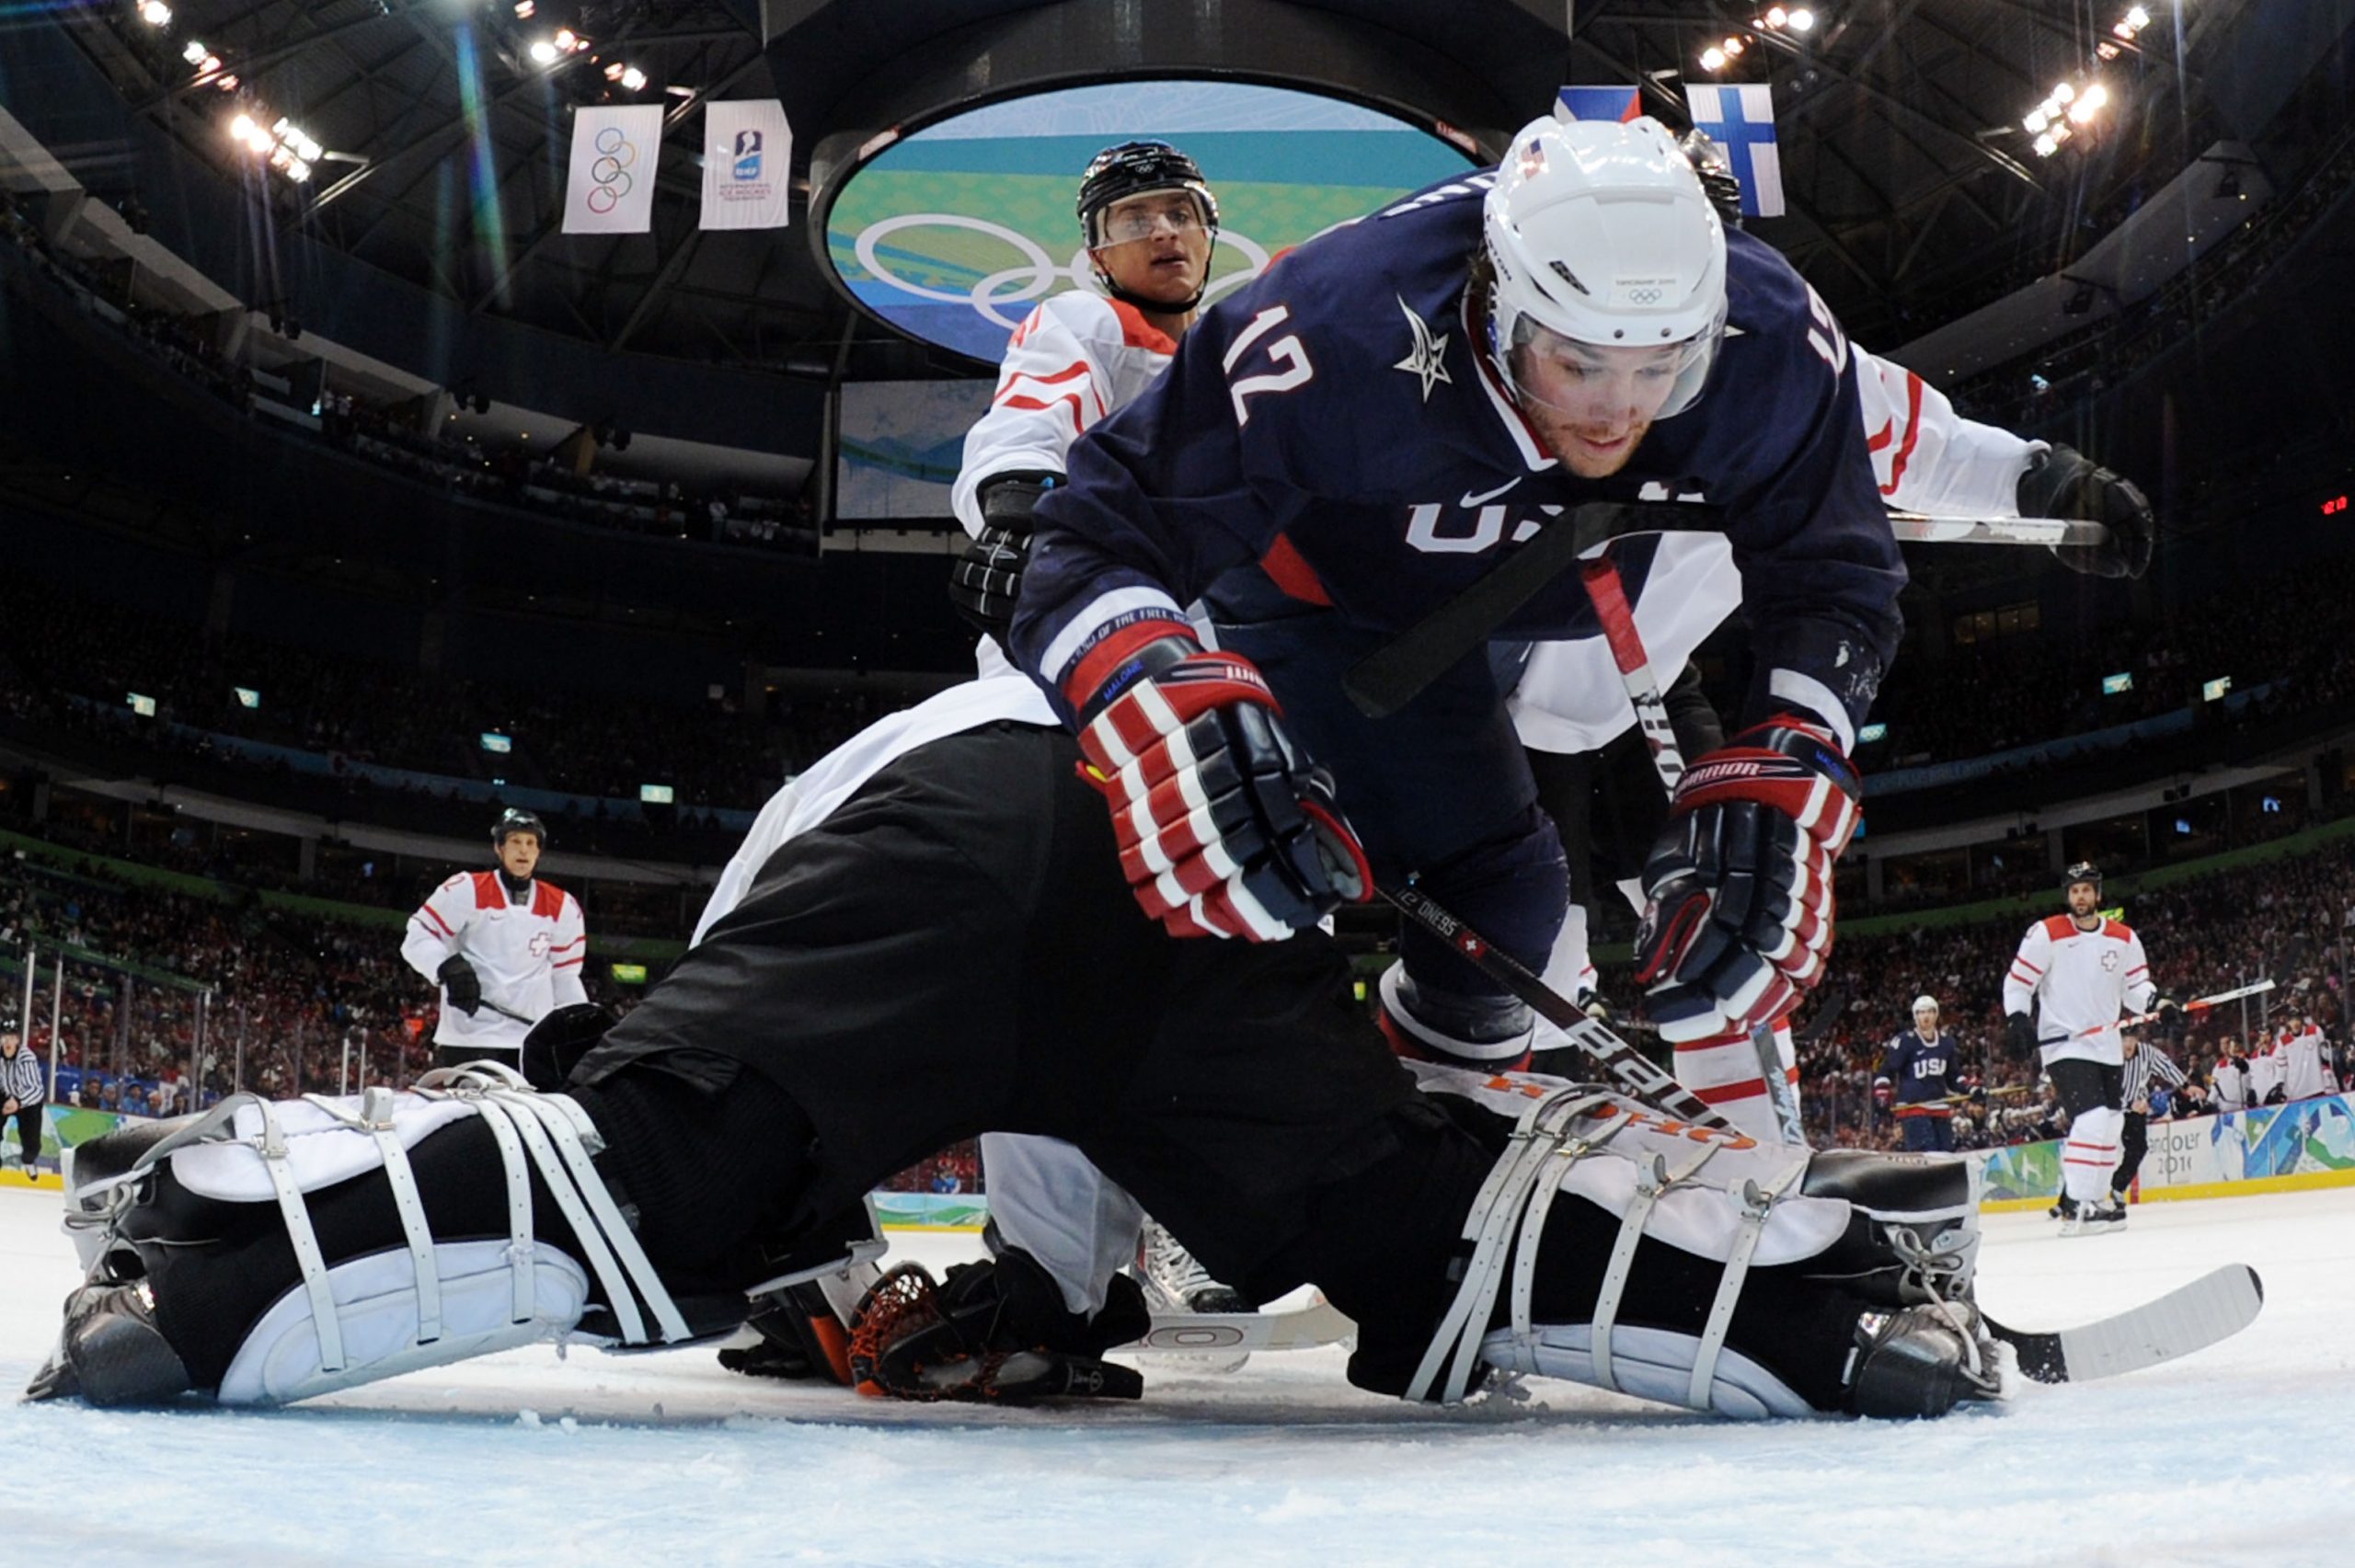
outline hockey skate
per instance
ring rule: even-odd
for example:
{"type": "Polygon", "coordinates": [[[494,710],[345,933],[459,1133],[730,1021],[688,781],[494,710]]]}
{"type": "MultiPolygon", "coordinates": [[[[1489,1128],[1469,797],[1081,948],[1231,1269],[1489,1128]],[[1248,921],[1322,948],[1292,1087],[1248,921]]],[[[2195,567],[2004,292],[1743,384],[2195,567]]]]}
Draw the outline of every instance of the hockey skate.
{"type": "MultiPolygon", "coordinates": [[[[1166,1228],[1148,1217],[1143,1226],[1132,1271],[1150,1309],[1157,1313],[1251,1313],[1253,1306],[1232,1288],[1215,1279],[1166,1228]]],[[[1148,1351],[1137,1353],[1141,1363],[1176,1370],[1223,1374],[1237,1370],[1249,1360],[1248,1351],[1220,1350],[1198,1351],[1148,1351]]]]}
{"type": "Polygon", "coordinates": [[[1899,1419],[1939,1416],[1964,1400],[1994,1400],[2001,1397],[2001,1359],[1976,1307],[1963,1301],[1936,1301],[1890,1313],[1867,1313],[1858,1321],[1858,1354],[1848,1380],[1849,1408],[1859,1416],[1899,1419]]]}
{"type": "Polygon", "coordinates": [[[2126,1226],[2127,1215],[2123,1201],[2114,1196],[2105,1202],[2080,1205],[2074,1230],[2064,1227],[2064,1234],[2085,1236],[2122,1233],[2126,1226]]]}

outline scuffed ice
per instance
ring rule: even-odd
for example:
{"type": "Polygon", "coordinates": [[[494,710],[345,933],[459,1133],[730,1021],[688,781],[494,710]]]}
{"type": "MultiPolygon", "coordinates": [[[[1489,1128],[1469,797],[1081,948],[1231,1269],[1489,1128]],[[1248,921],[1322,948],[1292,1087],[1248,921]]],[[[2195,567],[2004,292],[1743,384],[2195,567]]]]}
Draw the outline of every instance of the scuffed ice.
{"type": "MultiPolygon", "coordinates": [[[[2074,1389],[2028,1388],[2016,1402],[1935,1424],[1727,1425],[1542,1380],[1463,1413],[1415,1410],[1347,1389],[1338,1350],[1262,1356],[1228,1378],[1151,1371],[1144,1402],[1040,1413],[884,1405],[833,1390],[749,1381],[719,1369],[709,1348],[629,1358],[535,1349],[418,1375],[285,1412],[98,1413],[73,1406],[0,1404],[0,1540],[50,1568],[108,1564],[681,1563],[1331,1564],[1491,1562],[1898,1568],[1901,1563],[2323,1568],[2355,1557],[2355,1190],[2137,1207],[2127,1235],[2062,1242],[2040,1216],[1992,1217],[1981,1286],[1991,1310],[2023,1328],[2056,1326],[2148,1299],[2227,1260],[2256,1264],[2268,1286],[2265,1315],[2241,1337],[2169,1368],[2074,1389]]],[[[0,1379],[19,1389],[48,1348],[74,1269],[52,1194],[0,1190],[0,1379]]],[[[900,1238],[902,1251],[937,1264],[971,1252],[971,1238],[900,1238]]]]}

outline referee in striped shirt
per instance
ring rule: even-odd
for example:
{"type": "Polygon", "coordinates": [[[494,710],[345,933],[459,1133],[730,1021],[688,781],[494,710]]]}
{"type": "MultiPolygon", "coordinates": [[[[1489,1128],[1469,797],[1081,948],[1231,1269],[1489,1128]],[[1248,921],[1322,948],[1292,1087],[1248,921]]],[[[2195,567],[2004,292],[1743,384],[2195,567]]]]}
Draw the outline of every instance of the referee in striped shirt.
{"type": "Polygon", "coordinates": [[[2156,1043],[2130,1035],[2124,1039],[2125,1054],[2121,1099],[2125,1111],[2120,1162],[2110,1182],[2113,1202],[2122,1206],[2147,1150],[2147,1130],[2154,1079],[2171,1088],[2180,1088],[2186,1082],[2186,1075],[2156,1043]]]}
{"type": "Polygon", "coordinates": [[[41,1146],[45,1082],[41,1066],[32,1051],[23,1047],[18,1030],[13,1023],[0,1022],[0,1143],[5,1143],[6,1119],[14,1118],[23,1151],[22,1163],[28,1180],[36,1176],[41,1146]]]}

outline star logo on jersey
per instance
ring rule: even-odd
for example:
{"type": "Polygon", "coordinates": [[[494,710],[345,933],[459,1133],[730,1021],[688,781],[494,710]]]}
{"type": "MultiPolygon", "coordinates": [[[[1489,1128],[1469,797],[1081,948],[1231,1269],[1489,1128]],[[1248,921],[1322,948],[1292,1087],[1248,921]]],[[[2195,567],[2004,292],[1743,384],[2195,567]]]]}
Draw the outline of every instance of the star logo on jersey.
{"type": "Polygon", "coordinates": [[[1407,356],[1392,368],[1417,375],[1420,378],[1422,400],[1427,403],[1436,383],[1453,383],[1444,364],[1443,358],[1448,339],[1446,335],[1434,335],[1427,323],[1399,296],[1395,296],[1408,324],[1412,337],[1412,347],[1407,356]]]}

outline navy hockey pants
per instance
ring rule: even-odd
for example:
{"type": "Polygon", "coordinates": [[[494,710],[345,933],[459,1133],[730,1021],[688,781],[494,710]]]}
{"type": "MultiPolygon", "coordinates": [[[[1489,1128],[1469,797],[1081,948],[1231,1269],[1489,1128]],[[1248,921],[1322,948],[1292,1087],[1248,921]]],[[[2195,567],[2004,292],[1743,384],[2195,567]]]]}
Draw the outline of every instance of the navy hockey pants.
{"type": "MultiPolygon", "coordinates": [[[[1252,658],[1270,682],[1292,738],[1337,779],[1338,803],[1385,887],[1416,874],[1431,898],[1534,971],[1544,969],[1567,907],[1570,886],[1567,860],[1553,822],[1538,807],[1536,784],[1503,702],[1527,653],[1522,644],[1469,655],[1397,714],[1377,721],[1361,715],[1341,689],[1346,672],[1391,636],[1350,624],[1337,612],[1291,599],[1254,568],[1228,573],[1204,598],[1217,643],[1252,658]]],[[[1402,959],[1419,985],[1475,997],[1503,997],[1504,990],[1439,939],[1408,921],[1399,941],[1402,959]]]]}

